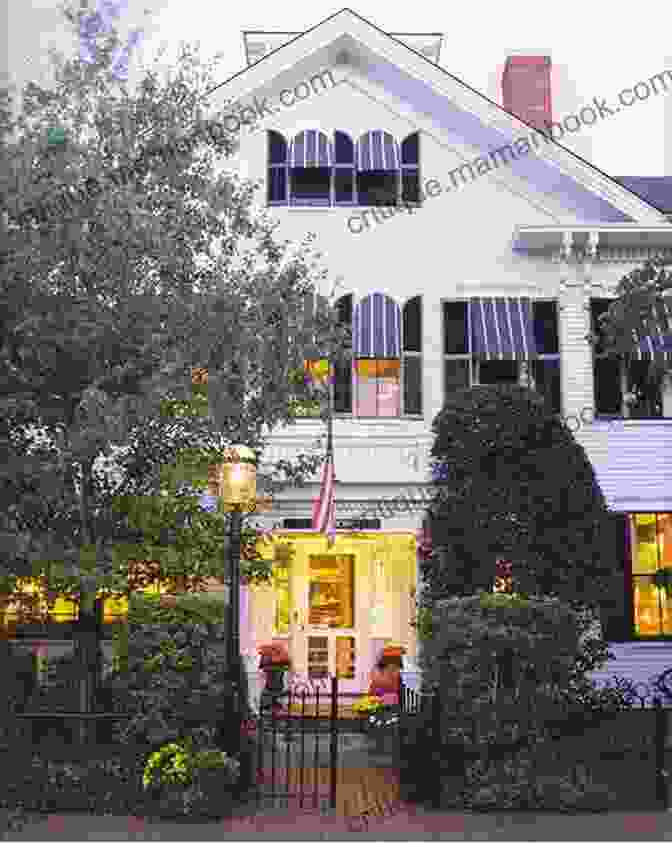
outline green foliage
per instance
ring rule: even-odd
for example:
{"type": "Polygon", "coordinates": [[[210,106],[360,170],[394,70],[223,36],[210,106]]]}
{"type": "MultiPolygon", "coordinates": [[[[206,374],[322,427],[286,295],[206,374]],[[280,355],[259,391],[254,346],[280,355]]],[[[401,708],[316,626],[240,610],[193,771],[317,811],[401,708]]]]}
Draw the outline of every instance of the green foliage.
{"type": "MultiPolygon", "coordinates": [[[[666,312],[665,303],[669,307],[669,292],[672,288],[672,275],[669,270],[669,259],[659,257],[644,261],[643,265],[631,271],[620,280],[616,290],[616,297],[602,318],[602,327],[605,333],[606,348],[615,354],[631,354],[635,349],[640,338],[647,336],[657,336],[661,325],[665,334],[672,333],[672,323],[670,313],[666,312]]],[[[660,380],[662,374],[669,371],[671,365],[662,356],[654,358],[651,374],[654,380],[660,380]]],[[[590,336],[594,342],[596,337],[590,336]]]]}
{"type": "Polygon", "coordinates": [[[586,674],[603,666],[609,656],[607,644],[598,636],[585,635],[595,617],[589,612],[578,612],[556,598],[536,598],[481,592],[468,597],[452,597],[422,606],[423,645],[418,662],[428,688],[438,688],[441,702],[439,721],[441,742],[432,731],[432,714],[428,709],[416,717],[408,740],[415,753],[411,778],[432,756],[443,780],[445,805],[478,810],[534,807],[556,809],[603,804],[600,787],[567,779],[569,767],[556,767],[547,782],[530,773],[530,763],[544,767],[553,753],[551,738],[560,729],[562,734],[583,734],[586,716],[606,717],[631,708],[627,683],[598,690],[586,674]]]}
{"type": "MultiPolygon", "coordinates": [[[[54,55],[55,83],[50,91],[30,82],[16,113],[5,90],[0,115],[0,176],[3,222],[0,304],[3,314],[0,359],[3,388],[0,433],[0,574],[11,589],[11,577],[54,561],[46,576],[111,577],[126,552],[126,561],[138,560],[137,534],[112,507],[115,496],[159,494],[162,466],[173,464],[183,448],[215,449],[240,441],[262,452],[268,431],[292,420],[296,387],[289,384],[288,373],[332,344],[339,348],[341,335],[327,301],[310,304],[326,273],[318,268],[311,236],[298,246],[274,238],[275,223],[254,207],[257,185],[229,175],[221,165],[236,148],[236,138],[214,119],[203,121],[216,80],[215,63],[203,64],[196,50],[185,47],[165,80],[157,67],[145,70],[137,89],[119,92],[111,71],[112,47],[119,35],[113,27],[95,47],[96,65],[54,55]],[[192,387],[192,370],[201,366],[208,370],[208,390],[192,387]],[[65,143],[47,144],[48,132],[59,134],[65,125],[65,143]],[[82,548],[91,550],[93,564],[85,570],[82,548]]],[[[207,530],[193,553],[158,543],[168,564],[207,566],[207,530]]],[[[65,14],[76,32],[85,10],[66,4],[65,14]]],[[[123,589],[122,575],[105,586],[123,589]]],[[[163,526],[175,504],[166,502],[163,526]]]]}
{"type": "Polygon", "coordinates": [[[612,529],[606,504],[587,456],[563,422],[546,407],[541,396],[518,385],[459,390],[451,394],[433,423],[435,438],[433,449],[438,490],[449,493],[431,507],[431,534],[435,552],[430,561],[420,562],[423,575],[434,597],[469,594],[493,588],[496,559],[512,559],[514,590],[520,594],[558,596],[572,605],[609,605],[621,586],[614,574],[610,546],[612,529]]]}

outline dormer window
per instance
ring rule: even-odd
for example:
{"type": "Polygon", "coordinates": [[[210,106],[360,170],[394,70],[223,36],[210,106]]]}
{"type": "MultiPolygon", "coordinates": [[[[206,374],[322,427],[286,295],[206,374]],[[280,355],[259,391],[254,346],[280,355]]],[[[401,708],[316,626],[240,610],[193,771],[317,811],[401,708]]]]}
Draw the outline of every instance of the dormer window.
{"type": "Polygon", "coordinates": [[[357,193],[359,205],[374,206],[385,206],[396,205],[400,186],[399,178],[400,162],[399,151],[396,142],[391,134],[380,130],[366,132],[360,138],[357,145],[357,193]]]}
{"type": "Polygon", "coordinates": [[[330,140],[323,132],[315,130],[305,130],[295,136],[291,144],[289,183],[291,205],[330,205],[332,153],[330,140]]]}
{"type": "Polygon", "coordinates": [[[331,138],[322,130],[310,129],[299,132],[289,143],[278,131],[268,131],[267,197],[270,205],[313,206],[391,206],[420,202],[419,149],[419,133],[414,133],[405,138],[400,146],[390,133],[382,130],[373,130],[363,133],[356,143],[346,132],[336,130],[331,138]]]}
{"type": "Polygon", "coordinates": [[[268,139],[268,165],[267,196],[269,204],[278,203],[283,203],[287,201],[287,175],[288,147],[287,142],[282,135],[274,131],[269,131],[267,135],[268,139]]]}

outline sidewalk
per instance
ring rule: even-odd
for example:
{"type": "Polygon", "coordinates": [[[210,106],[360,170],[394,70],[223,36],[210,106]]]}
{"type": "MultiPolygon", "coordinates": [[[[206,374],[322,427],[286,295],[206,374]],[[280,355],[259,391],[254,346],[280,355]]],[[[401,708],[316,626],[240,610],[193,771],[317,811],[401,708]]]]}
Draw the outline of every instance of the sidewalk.
{"type": "Polygon", "coordinates": [[[4,840],[119,841],[187,840],[191,841],[270,840],[304,841],[369,839],[399,841],[419,840],[585,841],[672,840],[672,814],[633,814],[617,813],[588,815],[526,814],[484,814],[434,813],[406,808],[393,816],[369,819],[369,824],[293,810],[265,810],[262,815],[207,824],[171,823],[150,823],[130,817],[89,817],[81,815],[54,815],[6,836],[4,840]]]}

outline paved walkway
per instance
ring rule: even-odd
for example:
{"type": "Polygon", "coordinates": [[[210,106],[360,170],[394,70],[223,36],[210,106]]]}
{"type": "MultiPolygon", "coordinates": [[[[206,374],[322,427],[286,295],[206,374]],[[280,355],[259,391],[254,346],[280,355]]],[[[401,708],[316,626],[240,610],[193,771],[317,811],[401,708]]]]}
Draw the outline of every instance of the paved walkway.
{"type": "Polygon", "coordinates": [[[130,817],[90,817],[79,815],[54,815],[3,838],[9,840],[52,841],[146,841],[159,840],[190,841],[271,840],[304,841],[367,839],[396,841],[429,840],[464,841],[470,840],[535,841],[647,841],[672,840],[672,814],[627,814],[617,813],[573,816],[548,814],[489,814],[433,813],[406,810],[405,812],[357,823],[343,819],[294,811],[264,812],[264,816],[207,824],[177,823],[149,823],[130,817]]]}

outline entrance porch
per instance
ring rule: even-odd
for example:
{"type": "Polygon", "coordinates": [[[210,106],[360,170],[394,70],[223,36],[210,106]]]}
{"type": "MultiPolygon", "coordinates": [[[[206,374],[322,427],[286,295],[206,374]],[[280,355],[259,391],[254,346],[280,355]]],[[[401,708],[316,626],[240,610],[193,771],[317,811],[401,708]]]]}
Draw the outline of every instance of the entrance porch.
{"type": "Polygon", "coordinates": [[[293,674],[312,682],[337,675],[342,692],[360,694],[367,690],[371,671],[384,647],[390,644],[403,646],[411,662],[416,658],[416,636],[411,624],[415,613],[416,565],[416,537],[414,531],[338,532],[334,543],[330,548],[324,535],[310,531],[276,531],[271,542],[260,541],[259,550],[274,566],[273,585],[250,585],[242,589],[241,612],[241,648],[248,675],[252,701],[261,693],[263,680],[258,673],[258,645],[282,641],[289,653],[293,674]]]}

